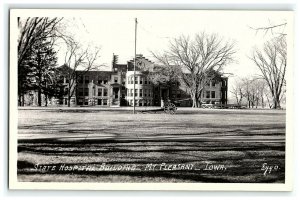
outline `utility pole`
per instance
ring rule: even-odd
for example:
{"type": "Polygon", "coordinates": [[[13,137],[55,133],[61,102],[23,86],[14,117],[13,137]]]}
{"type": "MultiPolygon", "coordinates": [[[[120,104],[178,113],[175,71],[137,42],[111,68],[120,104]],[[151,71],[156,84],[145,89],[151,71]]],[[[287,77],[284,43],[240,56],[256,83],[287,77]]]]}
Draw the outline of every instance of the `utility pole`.
{"type": "Polygon", "coordinates": [[[133,81],[134,81],[133,85],[134,83],[133,88],[133,114],[135,114],[135,105],[136,107],[135,102],[135,82],[136,78],[135,80],[136,76],[136,51],[137,35],[137,18],[135,18],[135,49],[134,64],[134,68],[133,81]]]}

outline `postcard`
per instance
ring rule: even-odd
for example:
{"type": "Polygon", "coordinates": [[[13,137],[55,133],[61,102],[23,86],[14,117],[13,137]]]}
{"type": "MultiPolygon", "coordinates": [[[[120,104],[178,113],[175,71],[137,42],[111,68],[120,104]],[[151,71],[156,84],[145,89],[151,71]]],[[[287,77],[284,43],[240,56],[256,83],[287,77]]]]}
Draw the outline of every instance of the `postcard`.
{"type": "Polygon", "coordinates": [[[293,11],[197,10],[146,10],[10,9],[9,53],[10,57],[9,68],[10,73],[9,86],[9,185],[10,189],[89,190],[187,190],[228,191],[292,191],[293,141],[293,101],[292,96],[293,80],[294,32],[293,11]]]}

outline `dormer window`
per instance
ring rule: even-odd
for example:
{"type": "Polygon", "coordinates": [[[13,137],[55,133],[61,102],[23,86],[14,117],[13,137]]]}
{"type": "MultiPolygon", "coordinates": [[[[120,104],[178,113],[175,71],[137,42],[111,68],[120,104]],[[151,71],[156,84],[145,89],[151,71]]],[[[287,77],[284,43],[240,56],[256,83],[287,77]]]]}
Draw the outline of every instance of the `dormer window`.
{"type": "Polygon", "coordinates": [[[215,87],[216,85],[216,81],[212,80],[212,87],[215,87]]]}

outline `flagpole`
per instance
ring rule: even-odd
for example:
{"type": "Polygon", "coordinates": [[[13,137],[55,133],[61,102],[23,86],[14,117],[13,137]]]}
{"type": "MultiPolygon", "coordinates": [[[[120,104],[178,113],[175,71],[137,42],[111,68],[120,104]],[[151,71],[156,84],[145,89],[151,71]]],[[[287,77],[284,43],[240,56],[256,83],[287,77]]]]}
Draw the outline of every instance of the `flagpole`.
{"type": "Polygon", "coordinates": [[[133,114],[135,114],[135,105],[136,107],[135,102],[135,82],[136,78],[135,80],[136,74],[136,51],[137,35],[137,18],[135,18],[135,50],[134,63],[134,67],[133,82],[134,82],[133,85],[134,83],[133,88],[133,114]]]}

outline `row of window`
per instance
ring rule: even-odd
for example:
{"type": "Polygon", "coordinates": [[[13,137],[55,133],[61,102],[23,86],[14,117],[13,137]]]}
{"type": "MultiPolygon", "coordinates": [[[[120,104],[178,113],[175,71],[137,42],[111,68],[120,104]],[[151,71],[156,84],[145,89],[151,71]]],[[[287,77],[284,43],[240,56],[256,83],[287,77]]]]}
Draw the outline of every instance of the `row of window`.
{"type": "MultiPolygon", "coordinates": [[[[151,97],[152,95],[152,90],[150,89],[135,89],[134,96],[139,97],[151,97]]],[[[128,90],[127,93],[128,91],[127,95],[133,97],[133,89],[128,89],[128,90]]]]}
{"type": "Polygon", "coordinates": [[[209,98],[216,98],[216,92],[214,91],[206,91],[206,96],[204,97],[209,98]]]}
{"type": "Polygon", "coordinates": [[[81,96],[89,96],[89,88],[79,88],[78,91],[78,95],[81,96]]]}
{"type": "MultiPolygon", "coordinates": [[[[152,100],[135,100],[135,105],[138,106],[151,106],[152,104],[152,100]]],[[[133,100],[131,100],[128,102],[129,106],[133,106],[133,100]]]]}
{"type": "Polygon", "coordinates": [[[108,96],[108,89],[106,88],[98,88],[98,92],[97,96],[108,96]]]}
{"type": "Polygon", "coordinates": [[[206,86],[216,87],[217,82],[213,80],[212,81],[206,82],[206,86]]]}
{"type": "MultiPolygon", "coordinates": [[[[89,96],[89,88],[79,88],[78,91],[78,95],[81,96],[89,96]]],[[[97,96],[108,96],[108,89],[106,88],[98,88],[98,91],[97,96]]]]}
{"type": "MultiPolygon", "coordinates": [[[[214,80],[213,80],[208,82],[207,81],[206,86],[212,87],[216,87],[217,83],[218,84],[220,83],[214,80]]],[[[223,80],[221,83],[222,86],[226,86],[227,82],[226,80],[223,80]]]]}
{"type": "MultiPolygon", "coordinates": [[[[89,76],[84,76],[84,80],[83,77],[79,77],[79,83],[84,83],[88,84],[90,81],[89,76]]],[[[103,79],[102,77],[98,77],[97,83],[100,84],[108,84],[108,80],[107,78],[103,79]]],[[[119,77],[114,77],[114,83],[118,83],[119,81],[119,77]]]]}
{"type": "Polygon", "coordinates": [[[138,84],[151,84],[150,80],[147,79],[149,78],[138,76],[137,75],[133,81],[133,76],[129,76],[128,79],[128,84],[135,84],[133,83],[138,84]]]}
{"type": "Polygon", "coordinates": [[[221,102],[217,101],[208,100],[202,103],[209,104],[219,104],[221,102]]]}
{"type": "MultiPolygon", "coordinates": [[[[92,102],[95,103],[98,105],[108,105],[108,100],[106,99],[97,99],[97,102],[92,102]]],[[[85,101],[82,99],[78,99],[78,105],[89,105],[90,102],[91,104],[91,100],[85,100],[85,101]]]]}

